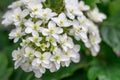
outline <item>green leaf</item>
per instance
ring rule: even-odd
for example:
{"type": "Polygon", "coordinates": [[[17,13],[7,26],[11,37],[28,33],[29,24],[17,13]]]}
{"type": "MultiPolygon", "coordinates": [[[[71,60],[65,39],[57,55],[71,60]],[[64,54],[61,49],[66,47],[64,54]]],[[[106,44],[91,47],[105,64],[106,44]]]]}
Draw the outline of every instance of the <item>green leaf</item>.
{"type": "Polygon", "coordinates": [[[106,4],[110,2],[112,0],[101,0],[102,2],[106,4]]]}
{"type": "Polygon", "coordinates": [[[84,0],[86,4],[88,4],[92,9],[97,5],[95,4],[100,3],[100,0],[84,0]]]}
{"type": "Polygon", "coordinates": [[[9,78],[12,73],[13,69],[11,68],[7,68],[8,62],[7,58],[4,54],[0,53],[0,80],[9,80],[9,78]]]}
{"type": "Polygon", "coordinates": [[[107,74],[107,72],[106,68],[103,64],[96,60],[93,62],[92,62],[91,66],[88,71],[88,79],[91,80],[97,80],[95,79],[104,80],[110,80],[107,74]]]}
{"type": "MultiPolygon", "coordinates": [[[[7,58],[4,54],[0,53],[0,70],[2,70],[6,68],[8,63],[8,62],[7,58]]],[[[1,74],[1,73],[0,72],[0,74],[1,74]]]]}
{"type": "MultiPolygon", "coordinates": [[[[10,40],[8,38],[8,34],[9,33],[5,32],[6,31],[0,28],[0,38],[3,38],[1,39],[0,40],[0,50],[4,49],[6,46],[10,44],[10,40]]],[[[1,25],[0,27],[2,27],[1,25]]]]}
{"type": "Polygon", "coordinates": [[[103,63],[99,61],[95,61],[93,62],[91,67],[89,68],[88,73],[88,79],[91,80],[97,80],[95,79],[102,80],[119,80],[120,78],[120,73],[119,75],[120,71],[119,67],[120,69],[120,63],[119,65],[120,61],[119,59],[118,61],[114,61],[114,63],[109,64],[111,63],[103,63]]]}
{"type": "Polygon", "coordinates": [[[13,71],[13,70],[14,69],[10,68],[4,71],[4,75],[2,75],[2,78],[1,76],[0,80],[9,80],[9,78],[11,75],[13,71]]]}
{"type": "Polygon", "coordinates": [[[87,76],[88,74],[88,79],[91,80],[119,80],[120,78],[120,73],[119,75],[120,71],[119,67],[120,69],[120,63],[119,65],[120,61],[120,58],[117,57],[108,45],[106,45],[103,41],[101,44],[101,52],[100,50],[99,56],[97,56],[95,60],[94,58],[92,62],[91,60],[91,64],[88,69],[88,73],[87,76]]]}
{"type": "Polygon", "coordinates": [[[80,69],[75,72],[74,73],[74,74],[66,78],[62,79],[63,80],[87,80],[86,72],[84,68],[82,68],[80,69]]]}
{"type": "Polygon", "coordinates": [[[118,55],[120,52],[120,24],[119,26],[120,22],[120,17],[119,19],[120,15],[120,12],[118,12],[118,13],[112,16],[105,22],[101,28],[101,33],[104,41],[110,46],[111,46],[115,53],[116,52],[118,55]]]}
{"type": "Polygon", "coordinates": [[[76,64],[72,64],[68,67],[66,68],[62,68],[58,71],[53,73],[49,72],[49,71],[43,75],[42,80],[61,80],[61,79],[69,76],[73,74],[74,72],[82,67],[80,63],[76,64]]]}
{"type": "Polygon", "coordinates": [[[9,4],[12,4],[10,3],[16,0],[0,0],[0,10],[5,10],[9,4]]]}
{"type": "Polygon", "coordinates": [[[33,72],[31,73],[24,72],[23,70],[19,68],[20,69],[14,70],[14,74],[13,72],[12,76],[10,80],[34,80],[35,76],[34,78],[33,72]]]}
{"type": "Polygon", "coordinates": [[[112,15],[119,11],[120,11],[120,0],[116,0],[112,1],[110,4],[109,2],[109,8],[111,16],[112,15]]]}

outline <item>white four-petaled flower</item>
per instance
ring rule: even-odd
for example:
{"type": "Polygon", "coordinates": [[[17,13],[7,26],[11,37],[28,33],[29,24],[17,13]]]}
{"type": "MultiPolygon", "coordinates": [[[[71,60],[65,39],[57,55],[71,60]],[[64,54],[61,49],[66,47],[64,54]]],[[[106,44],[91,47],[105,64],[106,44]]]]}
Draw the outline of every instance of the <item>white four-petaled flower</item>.
{"type": "Polygon", "coordinates": [[[91,11],[87,12],[88,17],[95,22],[102,22],[105,18],[106,20],[106,15],[102,13],[100,13],[97,7],[91,11]]]}
{"type": "Polygon", "coordinates": [[[51,19],[59,26],[62,27],[69,27],[71,25],[69,20],[67,20],[66,15],[63,13],[62,13],[57,17],[51,19]]]}
{"type": "Polygon", "coordinates": [[[56,39],[60,38],[59,37],[58,35],[62,33],[63,31],[63,29],[59,27],[57,27],[55,23],[51,21],[48,23],[48,28],[41,28],[41,31],[44,36],[51,36],[55,38],[56,39]]]}
{"type": "Polygon", "coordinates": [[[23,32],[21,27],[17,27],[16,29],[13,29],[9,35],[9,39],[14,39],[14,43],[15,43],[24,35],[26,34],[23,32]]]}

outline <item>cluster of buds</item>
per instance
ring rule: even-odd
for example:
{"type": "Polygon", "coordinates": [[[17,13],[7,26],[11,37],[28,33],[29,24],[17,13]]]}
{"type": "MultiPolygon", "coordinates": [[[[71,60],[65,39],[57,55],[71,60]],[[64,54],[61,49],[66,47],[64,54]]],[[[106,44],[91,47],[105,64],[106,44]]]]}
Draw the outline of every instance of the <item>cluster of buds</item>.
{"type": "Polygon", "coordinates": [[[63,0],[64,5],[65,9],[60,13],[53,12],[52,9],[43,6],[46,0],[20,0],[15,2],[13,2],[9,7],[8,6],[9,10],[3,17],[3,19],[2,23],[6,26],[11,25],[11,24],[15,26],[13,30],[11,31],[9,35],[9,39],[13,39],[15,43],[19,41],[21,41],[20,46],[18,49],[13,51],[12,55],[15,62],[15,70],[19,67],[21,67],[25,72],[29,72],[33,71],[34,72],[36,77],[39,78],[45,73],[46,69],[51,70],[49,71],[54,72],[60,69],[60,67],[67,67],[69,66],[71,62],[77,63],[80,59],[80,55],[79,53],[80,49],[80,45],[74,44],[73,40],[73,36],[76,40],[80,41],[80,40],[84,43],[87,48],[89,48],[93,56],[96,56],[100,49],[99,44],[101,41],[98,28],[96,24],[97,23],[102,22],[106,17],[102,12],[101,14],[96,6],[95,9],[91,10],[89,6],[84,3],[84,1],[74,0],[63,0]]]}

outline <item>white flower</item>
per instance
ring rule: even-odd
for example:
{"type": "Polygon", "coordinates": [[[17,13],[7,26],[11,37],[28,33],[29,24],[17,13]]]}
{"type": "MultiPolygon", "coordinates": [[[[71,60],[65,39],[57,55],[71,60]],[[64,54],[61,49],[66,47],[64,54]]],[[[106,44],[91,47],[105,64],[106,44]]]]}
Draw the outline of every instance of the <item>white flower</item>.
{"type": "Polygon", "coordinates": [[[97,44],[99,44],[101,41],[100,35],[98,34],[93,34],[95,33],[89,35],[89,37],[90,41],[92,45],[97,44]]]}
{"type": "Polygon", "coordinates": [[[65,6],[72,4],[71,5],[71,6],[75,6],[75,4],[78,8],[78,0],[64,0],[65,6]]]}
{"type": "Polygon", "coordinates": [[[40,21],[38,21],[35,23],[30,20],[29,20],[24,23],[26,27],[25,32],[29,34],[30,33],[32,33],[32,35],[38,35],[38,31],[40,30],[40,25],[43,23],[40,21]]]}
{"type": "Polygon", "coordinates": [[[49,72],[53,72],[57,71],[56,65],[53,63],[51,63],[50,66],[51,66],[49,70],[51,71],[49,72]]]}
{"type": "Polygon", "coordinates": [[[29,11],[26,9],[22,11],[20,7],[19,7],[14,10],[12,15],[13,19],[15,25],[20,25],[20,24],[25,17],[29,14],[29,11]]]}
{"type": "MultiPolygon", "coordinates": [[[[41,70],[35,69],[33,71],[35,73],[35,77],[39,78],[42,77],[42,75],[43,73],[41,73],[41,70]]],[[[44,70],[44,68],[43,67],[41,67],[39,65],[40,69],[44,70]],[[43,68],[43,69],[42,68],[43,68]]]]}
{"type": "Polygon", "coordinates": [[[76,45],[72,48],[74,49],[68,49],[68,51],[64,52],[64,53],[66,57],[66,61],[62,62],[62,66],[64,66],[68,67],[70,64],[72,60],[73,62],[78,63],[80,61],[80,57],[79,53],[80,47],[79,45],[76,45]]]}
{"type": "MultiPolygon", "coordinates": [[[[42,64],[36,62],[36,60],[33,60],[32,66],[33,68],[33,72],[34,70],[35,74],[41,76],[41,74],[45,73],[46,69],[43,65],[42,67],[42,64]]],[[[48,66],[49,66],[49,65],[48,64],[48,66]]]]}
{"type": "Polygon", "coordinates": [[[28,45],[30,42],[30,40],[26,39],[22,39],[22,42],[19,44],[22,46],[28,46],[28,45]]]}
{"type": "Polygon", "coordinates": [[[26,72],[31,72],[32,70],[32,59],[28,59],[23,63],[21,64],[21,68],[26,72]]]}
{"type": "Polygon", "coordinates": [[[30,16],[33,17],[37,15],[41,10],[43,6],[41,5],[43,4],[38,3],[40,4],[33,3],[29,3],[27,7],[31,12],[30,16]]]}
{"type": "MultiPolygon", "coordinates": [[[[73,53],[73,56],[71,56],[71,59],[73,62],[78,63],[80,61],[80,54],[79,54],[79,51],[80,51],[80,46],[79,45],[76,45],[74,46],[73,51],[74,53],[73,53]]],[[[72,54],[71,55],[72,55],[72,54]]]]}
{"type": "Polygon", "coordinates": [[[32,59],[34,56],[34,51],[35,53],[34,49],[30,48],[31,47],[27,47],[25,48],[25,52],[24,56],[27,58],[28,58],[32,59]]]}
{"type": "Polygon", "coordinates": [[[90,49],[92,56],[97,56],[99,51],[100,51],[100,47],[97,43],[97,45],[92,45],[94,46],[90,47],[90,49]]]}
{"type": "Polygon", "coordinates": [[[66,35],[68,34],[64,34],[62,35],[61,35],[58,42],[59,42],[64,51],[67,51],[68,49],[69,47],[70,49],[74,47],[74,44],[71,38],[66,35]]]}
{"type": "Polygon", "coordinates": [[[51,19],[59,26],[62,27],[69,27],[71,25],[69,20],[67,20],[66,15],[63,13],[59,14],[59,16],[51,19]]]}
{"type": "Polygon", "coordinates": [[[99,44],[101,41],[100,35],[99,34],[99,30],[97,26],[93,23],[91,21],[91,24],[88,28],[89,38],[89,42],[85,43],[86,46],[90,49],[93,56],[97,56],[98,53],[100,49],[99,44]]]}
{"type": "Polygon", "coordinates": [[[36,51],[35,53],[35,57],[37,57],[33,60],[32,64],[33,68],[33,72],[34,72],[36,77],[40,78],[41,77],[43,73],[45,73],[46,68],[50,68],[50,64],[49,66],[50,62],[50,60],[49,60],[51,56],[51,53],[50,52],[46,52],[41,54],[40,52],[36,51]]]}
{"type": "Polygon", "coordinates": [[[14,59],[15,63],[14,65],[16,70],[24,61],[23,56],[24,52],[23,54],[23,49],[19,49],[18,47],[18,50],[14,50],[12,53],[13,61],[14,59]]]}
{"type": "Polygon", "coordinates": [[[46,37],[46,41],[47,41],[53,45],[53,46],[57,46],[57,40],[53,37],[46,37]]]}
{"type": "Polygon", "coordinates": [[[66,61],[67,59],[65,55],[63,54],[63,50],[62,52],[58,47],[57,50],[54,52],[53,53],[52,57],[50,59],[53,63],[54,61],[55,66],[57,70],[60,68],[60,64],[62,61],[66,61]]]}
{"type": "Polygon", "coordinates": [[[42,64],[40,65],[46,68],[49,68],[50,66],[49,67],[50,61],[51,60],[49,60],[51,56],[51,54],[52,53],[48,52],[41,53],[37,51],[36,50],[35,55],[36,59],[35,57],[33,64],[33,66],[37,66],[38,65],[34,64],[35,61],[37,64],[42,64]]]}
{"type": "Polygon", "coordinates": [[[93,56],[97,56],[98,53],[100,49],[99,43],[101,42],[101,38],[100,38],[99,34],[90,34],[90,37],[89,35],[91,45],[90,49],[93,56]]]}
{"type": "Polygon", "coordinates": [[[20,0],[24,3],[32,3],[37,0],[20,0]]]}
{"type": "Polygon", "coordinates": [[[90,47],[92,47],[93,45],[99,44],[101,42],[101,39],[99,34],[99,29],[98,29],[98,26],[93,23],[92,21],[89,21],[89,26],[88,26],[88,34],[90,35],[88,37],[89,37],[89,41],[85,43],[86,47],[90,48],[90,47]],[[98,40],[98,41],[97,40],[98,40]],[[96,41],[97,41],[97,42],[96,41]],[[95,42],[95,43],[94,43],[95,42]]]}
{"type": "Polygon", "coordinates": [[[22,28],[21,27],[17,27],[17,28],[12,30],[9,35],[9,39],[14,39],[14,43],[16,43],[19,39],[20,38],[26,33],[22,32],[22,28]]]}
{"type": "Polygon", "coordinates": [[[77,17],[78,20],[80,24],[85,26],[86,27],[91,26],[91,21],[87,18],[84,16],[80,16],[82,17],[77,17]]]}
{"type": "Polygon", "coordinates": [[[10,6],[9,4],[8,8],[12,8],[13,9],[19,7],[23,5],[21,1],[17,1],[13,2],[10,6]]]}
{"type": "Polygon", "coordinates": [[[73,29],[71,29],[70,33],[72,34],[73,33],[75,38],[78,40],[82,39],[83,42],[87,42],[88,41],[87,34],[87,27],[82,25],[80,25],[80,23],[78,21],[74,20],[73,23],[73,29]]]}
{"type": "Polygon", "coordinates": [[[63,32],[63,29],[59,27],[56,27],[56,24],[54,22],[50,21],[48,24],[48,29],[46,28],[41,28],[41,31],[44,36],[52,36],[56,39],[60,38],[58,37],[60,36],[57,36],[63,32]]]}
{"type": "Polygon", "coordinates": [[[68,48],[68,51],[64,52],[64,54],[66,57],[66,61],[62,61],[61,63],[63,67],[64,66],[68,67],[70,65],[71,61],[70,57],[71,58],[73,55],[74,57],[74,53],[71,49],[69,50],[68,48]]]}
{"type": "Polygon", "coordinates": [[[37,15],[37,17],[43,19],[45,21],[47,21],[58,14],[54,13],[56,12],[51,12],[53,11],[49,8],[45,8],[47,9],[42,9],[37,15]]]}
{"type": "Polygon", "coordinates": [[[99,34],[99,30],[98,26],[94,23],[90,21],[88,28],[88,33],[92,34],[90,35],[95,35],[96,33],[99,34]]]}
{"type": "Polygon", "coordinates": [[[79,9],[82,11],[87,11],[91,8],[87,5],[85,5],[84,1],[80,1],[79,4],[79,9]]]}
{"type": "Polygon", "coordinates": [[[75,16],[82,16],[83,15],[82,11],[80,11],[78,3],[78,0],[73,0],[75,1],[71,0],[69,2],[68,0],[65,4],[67,5],[65,5],[66,11],[67,16],[71,19],[75,19],[75,16]]]}
{"type": "Polygon", "coordinates": [[[88,12],[87,13],[88,17],[95,22],[102,22],[105,18],[106,20],[106,15],[102,13],[100,13],[97,7],[96,8],[88,12]]]}
{"type": "Polygon", "coordinates": [[[13,19],[12,16],[9,16],[13,14],[13,11],[7,11],[2,18],[3,18],[2,24],[5,26],[7,26],[13,23],[13,19]]]}
{"type": "Polygon", "coordinates": [[[33,37],[29,37],[28,39],[34,43],[35,44],[37,45],[35,46],[40,46],[40,42],[42,39],[43,38],[38,36],[40,35],[33,35],[33,37]]]}

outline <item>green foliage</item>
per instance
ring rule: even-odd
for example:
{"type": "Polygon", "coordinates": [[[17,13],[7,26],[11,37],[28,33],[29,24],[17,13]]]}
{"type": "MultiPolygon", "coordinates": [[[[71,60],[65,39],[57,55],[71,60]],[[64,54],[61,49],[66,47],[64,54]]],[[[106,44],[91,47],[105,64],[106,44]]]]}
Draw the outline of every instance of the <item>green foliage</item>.
{"type": "Polygon", "coordinates": [[[102,54],[100,55],[95,59],[92,61],[90,67],[88,69],[88,79],[91,80],[97,80],[95,79],[102,80],[119,80],[120,78],[120,73],[119,75],[120,71],[119,67],[120,69],[120,63],[119,65],[120,61],[120,57],[119,59],[114,53],[109,46],[104,43],[102,43],[102,48],[100,53],[102,54]]]}
{"type": "Polygon", "coordinates": [[[43,7],[51,8],[54,12],[59,13],[61,13],[64,9],[64,7],[63,0],[46,0],[46,3],[42,4],[45,6],[43,7]],[[57,5],[57,6],[56,7],[56,5],[57,5]]]}
{"type": "Polygon", "coordinates": [[[109,4],[110,6],[109,7],[110,13],[111,15],[116,13],[116,12],[120,11],[120,0],[115,0],[110,3],[109,4]]]}
{"type": "Polygon", "coordinates": [[[111,17],[105,22],[101,28],[101,33],[104,41],[113,48],[113,49],[118,55],[120,52],[120,25],[118,25],[120,22],[120,17],[119,19],[120,15],[120,12],[117,13],[111,17]]]}
{"type": "Polygon", "coordinates": [[[120,67],[120,63],[119,65],[120,61],[120,59],[118,62],[114,62],[114,63],[110,65],[111,64],[106,65],[97,61],[93,63],[91,68],[90,68],[88,72],[88,76],[89,80],[97,80],[95,79],[102,80],[119,80],[120,78],[120,73],[119,75],[120,71],[119,69],[120,67]]]}
{"type": "Polygon", "coordinates": [[[13,69],[11,68],[7,68],[8,63],[8,59],[7,58],[4,54],[0,53],[0,80],[9,80],[9,78],[12,73],[13,69]]]}
{"type": "Polygon", "coordinates": [[[84,0],[86,4],[88,4],[92,9],[97,5],[95,4],[102,2],[99,0],[84,0]]]}
{"type": "Polygon", "coordinates": [[[2,10],[3,12],[6,8],[7,10],[7,6],[12,2],[16,0],[3,0],[5,1],[1,0],[0,1],[0,12],[2,10]]]}
{"type": "Polygon", "coordinates": [[[81,67],[80,63],[76,64],[72,64],[67,68],[62,68],[58,71],[51,74],[52,73],[48,72],[44,75],[43,74],[42,80],[60,80],[73,74],[73,72],[81,68],[82,66],[81,67]]]}

